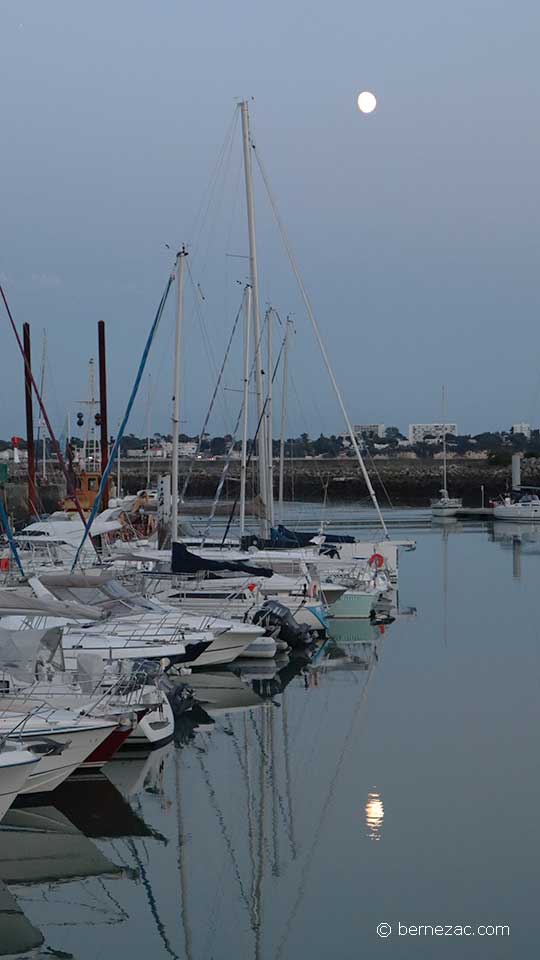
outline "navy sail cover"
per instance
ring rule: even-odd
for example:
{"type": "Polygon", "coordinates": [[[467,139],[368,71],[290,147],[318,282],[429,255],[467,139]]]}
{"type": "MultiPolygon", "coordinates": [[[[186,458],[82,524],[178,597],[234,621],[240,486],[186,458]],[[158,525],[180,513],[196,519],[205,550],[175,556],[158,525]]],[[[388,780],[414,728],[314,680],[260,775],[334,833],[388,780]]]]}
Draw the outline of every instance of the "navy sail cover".
{"type": "MultiPolygon", "coordinates": [[[[310,544],[319,534],[296,531],[292,531],[280,524],[277,528],[272,528],[272,539],[285,545],[306,546],[310,544]]],[[[355,543],[355,537],[348,535],[331,534],[323,532],[324,542],[328,544],[334,544],[355,543]]]]}
{"type": "Polygon", "coordinates": [[[171,573],[176,574],[191,574],[201,572],[223,571],[245,573],[254,576],[271,577],[274,571],[270,568],[259,566],[255,564],[236,560],[225,560],[220,561],[198,556],[187,550],[184,544],[173,541],[172,550],[171,573]]]}

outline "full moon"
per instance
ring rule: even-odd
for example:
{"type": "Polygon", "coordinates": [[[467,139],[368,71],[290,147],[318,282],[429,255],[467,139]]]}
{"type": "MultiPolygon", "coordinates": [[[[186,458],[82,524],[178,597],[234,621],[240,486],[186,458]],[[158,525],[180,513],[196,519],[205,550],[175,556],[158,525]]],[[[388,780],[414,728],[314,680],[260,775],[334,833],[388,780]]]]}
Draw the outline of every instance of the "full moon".
{"type": "Polygon", "coordinates": [[[359,111],[365,114],[370,114],[375,110],[377,103],[375,95],[369,91],[359,93],[357,101],[359,111]]]}

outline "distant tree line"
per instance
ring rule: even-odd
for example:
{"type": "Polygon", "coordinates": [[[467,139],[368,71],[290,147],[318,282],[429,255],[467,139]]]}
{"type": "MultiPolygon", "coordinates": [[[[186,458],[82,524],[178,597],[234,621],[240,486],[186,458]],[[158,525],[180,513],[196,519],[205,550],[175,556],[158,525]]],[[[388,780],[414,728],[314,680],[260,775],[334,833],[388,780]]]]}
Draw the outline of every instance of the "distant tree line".
{"type": "MultiPolygon", "coordinates": [[[[530,438],[510,431],[484,432],[474,435],[467,434],[461,435],[446,434],[446,444],[448,452],[463,456],[469,452],[487,451],[489,462],[501,464],[508,463],[513,452],[522,452],[526,458],[540,457],[540,429],[531,430],[530,438]]],[[[299,436],[287,438],[285,442],[285,457],[299,459],[309,457],[325,458],[354,457],[354,452],[350,440],[342,436],[321,434],[315,438],[310,438],[306,432],[299,436]]],[[[397,427],[391,426],[386,429],[384,438],[359,438],[360,447],[372,455],[379,453],[394,453],[400,450],[411,450],[420,458],[431,458],[442,449],[442,438],[426,436],[423,441],[409,446],[406,438],[397,427]]],[[[220,457],[225,456],[230,449],[233,439],[230,434],[219,436],[204,435],[200,445],[201,455],[220,457]]],[[[131,450],[139,450],[143,456],[147,449],[148,439],[131,433],[124,436],[121,442],[121,453],[125,455],[131,450]]],[[[151,446],[172,442],[172,434],[155,433],[150,439],[151,446]]],[[[180,443],[198,443],[200,438],[182,433],[178,436],[180,443]]],[[[73,449],[81,449],[85,443],[82,438],[73,435],[70,440],[73,449]]],[[[11,441],[0,439],[0,452],[11,448],[11,441]]],[[[279,454],[279,440],[273,440],[273,453],[276,458],[279,454]]],[[[47,456],[53,456],[52,443],[46,439],[47,456]]],[[[232,448],[238,453],[241,449],[241,440],[236,440],[232,448]]],[[[18,449],[27,450],[26,441],[22,438],[18,449]]],[[[37,453],[41,456],[41,448],[37,453]]]]}

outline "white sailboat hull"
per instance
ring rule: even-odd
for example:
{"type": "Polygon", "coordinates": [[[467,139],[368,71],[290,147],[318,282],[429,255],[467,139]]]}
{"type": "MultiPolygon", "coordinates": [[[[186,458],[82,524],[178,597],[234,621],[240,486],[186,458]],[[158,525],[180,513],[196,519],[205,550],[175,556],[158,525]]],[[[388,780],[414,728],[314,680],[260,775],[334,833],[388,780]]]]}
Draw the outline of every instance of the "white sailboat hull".
{"type": "MultiPolygon", "coordinates": [[[[83,727],[58,729],[53,725],[43,724],[41,729],[35,728],[30,731],[23,728],[15,734],[24,746],[33,743],[39,743],[48,738],[63,746],[62,753],[39,757],[38,763],[33,766],[31,773],[19,792],[24,795],[54,790],[94,752],[116,727],[116,722],[109,723],[100,721],[95,724],[87,724],[83,727]]],[[[9,729],[14,726],[14,721],[5,715],[1,724],[9,729]]]]}
{"type": "MultiPolygon", "coordinates": [[[[441,489],[439,498],[431,501],[432,517],[449,517],[456,516],[463,506],[461,498],[453,497],[449,497],[447,489],[441,489]]],[[[445,468],[445,488],[446,486],[446,466],[445,468]]]]}
{"type": "Polygon", "coordinates": [[[499,520],[530,522],[540,522],[540,501],[511,504],[502,504],[494,507],[494,519],[499,520]]]}
{"type": "Polygon", "coordinates": [[[22,749],[0,753],[0,822],[18,795],[23,789],[35,767],[41,761],[28,751],[22,749]]]}

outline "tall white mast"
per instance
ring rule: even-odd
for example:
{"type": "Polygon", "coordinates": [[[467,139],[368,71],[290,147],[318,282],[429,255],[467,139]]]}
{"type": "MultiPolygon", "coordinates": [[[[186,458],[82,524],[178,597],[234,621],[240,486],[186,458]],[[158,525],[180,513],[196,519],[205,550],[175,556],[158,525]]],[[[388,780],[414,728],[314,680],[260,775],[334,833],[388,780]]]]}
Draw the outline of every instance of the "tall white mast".
{"type": "Polygon", "coordinates": [[[284,523],[283,508],[284,482],[284,464],[285,442],[285,426],[287,399],[288,383],[288,362],[289,334],[292,324],[291,320],[287,318],[284,338],[283,359],[282,384],[281,414],[280,433],[279,481],[279,517],[280,523],[284,523]]]}
{"type": "Polygon", "coordinates": [[[270,527],[273,527],[274,523],[273,480],[273,388],[272,380],[273,372],[273,355],[272,332],[273,310],[270,306],[266,314],[267,334],[267,379],[268,386],[267,390],[266,421],[267,457],[267,514],[270,527]]]}
{"type": "Polygon", "coordinates": [[[247,467],[247,445],[249,401],[250,357],[250,335],[252,300],[252,287],[248,284],[245,291],[245,315],[244,348],[243,393],[243,420],[240,479],[240,533],[242,537],[245,532],[245,518],[247,467]]]}
{"type": "Polygon", "coordinates": [[[147,471],[146,482],[147,490],[150,486],[151,470],[151,451],[150,428],[150,418],[151,396],[151,377],[149,373],[148,378],[148,386],[147,403],[146,420],[147,448],[146,452],[147,456],[147,471]]]}
{"type": "MultiPolygon", "coordinates": [[[[262,500],[265,514],[267,510],[267,482],[266,455],[267,451],[265,421],[263,416],[264,402],[264,389],[261,347],[261,335],[258,270],[257,258],[251,152],[252,148],[249,126],[248,102],[243,100],[240,104],[242,123],[244,165],[249,243],[250,279],[252,290],[252,310],[255,353],[255,380],[257,399],[257,421],[260,425],[257,441],[258,459],[259,492],[262,500]]],[[[268,521],[266,517],[261,520],[261,531],[263,536],[268,536],[268,521]]]]}
{"type": "MultiPolygon", "coordinates": [[[[42,476],[45,481],[47,476],[46,465],[46,440],[44,419],[40,407],[39,422],[39,428],[41,433],[42,449],[42,476]]],[[[45,374],[47,351],[47,336],[45,328],[43,331],[42,358],[41,365],[40,390],[41,396],[44,401],[45,374]]]]}
{"type": "Polygon", "coordinates": [[[447,496],[447,463],[446,440],[446,401],[445,388],[443,384],[442,391],[442,400],[443,430],[443,496],[447,496]]]}
{"type": "Polygon", "coordinates": [[[187,252],[184,246],[177,256],[177,311],[176,318],[173,393],[172,428],[172,458],[171,481],[171,539],[172,543],[177,538],[178,528],[178,483],[179,467],[178,462],[179,448],[181,370],[181,352],[184,290],[184,269],[187,252]]]}

